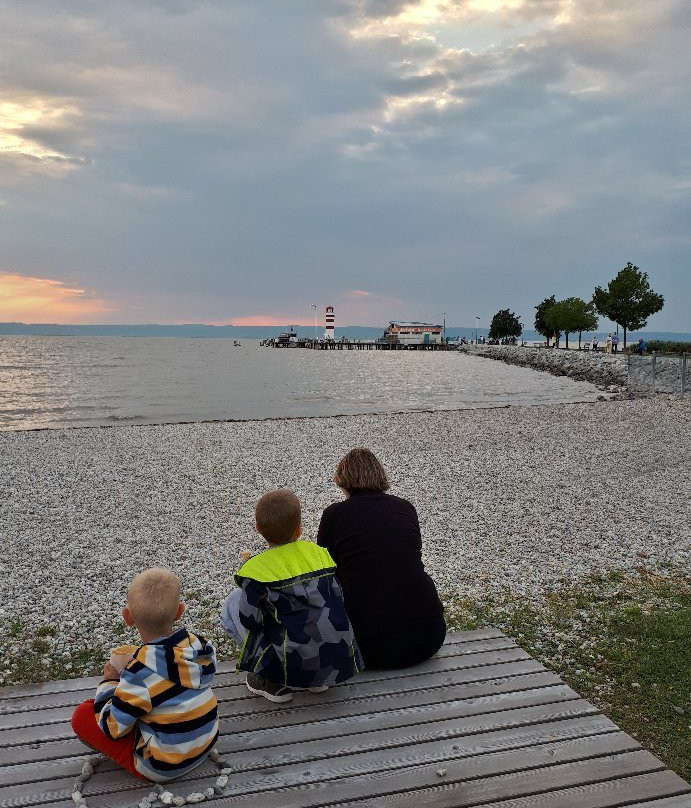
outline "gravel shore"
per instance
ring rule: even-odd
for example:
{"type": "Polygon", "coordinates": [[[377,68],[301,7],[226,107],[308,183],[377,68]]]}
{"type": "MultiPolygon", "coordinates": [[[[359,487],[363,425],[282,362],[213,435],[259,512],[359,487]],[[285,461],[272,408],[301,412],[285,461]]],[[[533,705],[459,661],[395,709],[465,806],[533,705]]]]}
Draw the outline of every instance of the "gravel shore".
{"type": "MultiPolygon", "coordinates": [[[[107,649],[127,636],[118,617],[131,575],[149,565],[170,566],[182,579],[189,612],[187,623],[214,633],[220,600],[229,592],[241,549],[262,550],[262,541],[253,530],[253,506],[263,491],[280,486],[293,487],[303,503],[304,538],[314,538],[322,509],[341,495],[331,481],[339,456],[355,445],[367,445],[379,455],[389,472],[393,492],[411,500],[418,508],[423,536],[425,563],[444,597],[478,597],[511,593],[538,600],[548,587],[610,569],[626,570],[669,563],[690,569],[691,407],[687,401],[657,399],[473,410],[281,420],[0,433],[2,556],[0,594],[0,648],[21,647],[22,638],[42,638],[42,662],[48,670],[54,662],[69,660],[77,648],[107,649]]],[[[9,680],[10,662],[0,663],[0,684],[9,680]]]]}

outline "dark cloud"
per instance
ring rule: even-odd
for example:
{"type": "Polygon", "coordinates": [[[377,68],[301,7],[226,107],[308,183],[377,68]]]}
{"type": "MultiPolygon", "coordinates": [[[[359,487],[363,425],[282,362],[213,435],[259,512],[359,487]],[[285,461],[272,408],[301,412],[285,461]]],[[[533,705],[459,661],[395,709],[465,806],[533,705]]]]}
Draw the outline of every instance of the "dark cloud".
{"type": "Polygon", "coordinates": [[[7,270],[74,282],[120,304],[120,320],[223,319],[280,310],[302,311],[307,303],[331,299],[368,318],[367,296],[348,296],[348,289],[368,290],[391,299],[391,317],[430,317],[443,306],[460,325],[509,305],[529,319],[534,303],[547,294],[587,296],[630,259],[644,268],[669,301],[654,326],[688,331],[688,276],[691,173],[687,153],[691,59],[687,48],[689,21],[684,0],[547,3],[532,0],[483,18],[477,3],[451,3],[447,17],[422,24],[397,24],[397,15],[423,3],[381,2],[329,4],[275,1],[262,4],[209,2],[120,3],[114,6],[48,1],[33,10],[20,0],[2,3],[4,24],[0,36],[0,82],[7,107],[0,134],[11,147],[0,152],[0,231],[7,270]],[[495,46],[474,43],[478,26],[496,25],[495,46]]]}

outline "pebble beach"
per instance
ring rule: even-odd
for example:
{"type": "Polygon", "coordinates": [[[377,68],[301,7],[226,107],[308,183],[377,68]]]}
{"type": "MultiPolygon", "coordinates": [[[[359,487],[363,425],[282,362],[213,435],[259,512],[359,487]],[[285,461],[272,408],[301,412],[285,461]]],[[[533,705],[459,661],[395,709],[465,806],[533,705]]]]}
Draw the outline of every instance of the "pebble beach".
{"type": "Polygon", "coordinates": [[[59,662],[68,675],[83,675],[86,660],[131,637],[119,618],[129,580],[137,571],[152,565],[170,566],[181,578],[188,611],[186,623],[216,637],[219,605],[232,586],[241,550],[261,551],[264,542],[253,530],[253,506],[263,491],[282,486],[293,488],[303,503],[304,538],[314,538],[322,509],[342,496],[331,480],[340,456],[355,445],[372,447],[389,471],[391,492],[410,499],[418,509],[424,544],[424,562],[444,599],[521,596],[538,602],[551,587],[573,584],[601,571],[673,566],[691,570],[691,407],[688,401],[662,398],[469,410],[232,422],[51,430],[0,433],[2,553],[0,587],[1,685],[14,679],[23,641],[36,642],[48,675],[59,662]]]}

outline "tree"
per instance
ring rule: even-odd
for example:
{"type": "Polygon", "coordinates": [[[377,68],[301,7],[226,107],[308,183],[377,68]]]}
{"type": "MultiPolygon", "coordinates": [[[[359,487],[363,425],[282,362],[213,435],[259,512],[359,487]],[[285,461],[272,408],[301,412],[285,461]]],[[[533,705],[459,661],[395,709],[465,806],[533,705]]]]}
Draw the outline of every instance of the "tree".
{"type": "Polygon", "coordinates": [[[498,311],[493,317],[490,326],[489,335],[490,339],[500,339],[510,337],[517,337],[521,335],[523,328],[517,316],[508,309],[498,311]]]}
{"type": "Polygon", "coordinates": [[[545,312],[545,322],[556,332],[564,331],[566,338],[566,346],[568,350],[569,334],[577,331],[579,335],[579,347],[580,349],[582,332],[597,329],[598,319],[592,302],[588,302],[576,297],[571,297],[557,302],[545,312]]]}
{"type": "Polygon", "coordinates": [[[546,312],[556,303],[556,299],[554,295],[545,299],[535,307],[536,311],[534,326],[536,331],[548,340],[554,332],[553,328],[546,323],[545,316],[546,312]]]}
{"type": "Polygon", "coordinates": [[[662,309],[664,302],[663,296],[651,290],[648,281],[648,275],[628,261],[626,266],[610,281],[606,290],[596,286],[592,300],[597,312],[621,326],[624,332],[624,349],[626,345],[627,330],[635,330],[645,327],[648,317],[662,309]]]}

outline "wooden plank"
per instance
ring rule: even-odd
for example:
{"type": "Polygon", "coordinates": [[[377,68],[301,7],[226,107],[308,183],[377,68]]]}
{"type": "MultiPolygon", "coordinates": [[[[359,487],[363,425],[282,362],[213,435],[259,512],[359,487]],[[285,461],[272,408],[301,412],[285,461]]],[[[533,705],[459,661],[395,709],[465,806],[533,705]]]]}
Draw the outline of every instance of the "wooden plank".
{"type": "MultiPolygon", "coordinates": [[[[14,745],[8,744],[0,745],[0,766],[36,759],[50,759],[78,754],[82,749],[81,744],[72,736],[71,729],[65,728],[65,733],[54,733],[54,737],[42,737],[39,733],[14,745]]],[[[532,659],[525,662],[484,667],[454,672],[453,681],[458,683],[491,681],[513,676],[520,676],[545,673],[544,667],[532,659]]],[[[257,696],[255,700],[260,711],[268,702],[257,696]]],[[[221,735],[227,732],[228,720],[221,723],[221,735]]]]}
{"type": "MultiPolygon", "coordinates": [[[[378,697],[396,698],[405,695],[413,699],[418,692],[423,699],[431,692],[437,693],[437,698],[443,698],[446,692],[450,697],[459,696],[458,688],[468,687],[475,689],[467,695],[482,695],[476,690],[484,683],[491,688],[495,685],[504,684],[507,689],[520,689],[562,683],[557,674],[546,672],[538,662],[539,669],[529,675],[519,672],[511,676],[505,675],[497,679],[487,676],[497,670],[491,666],[470,669],[470,679],[467,683],[449,684],[449,678],[453,682],[460,678],[457,672],[452,678],[446,672],[421,674],[412,681],[408,680],[405,690],[395,690],[383,680],[367,683],[356,682],[349,690],[345,686],[334,688],[316,698],[301,701],[302,695],[297,693],[289,709],[343,701],[349,703],[356,701],[372,700],[378,697]]],[[[234,693],[232,699],[224,698],[227,689],[214,689],[225,716],[274,711],[280,708],[264,699],[254,698],[242,684],[234,693]]],[[[37,712],[28,711],[27,715],[13,722],[8,718],[9,726],[15,727],[51,722],[36,720],[37,712]]],[[[72,711],[77,703],[76,699],[65,704],[55,703],[55,709],[69,706],[72,711]]],[[[516,663],[510,669],[523,670],[524,663],[516,663]]],[[[66,699],[73,694],[63,694],[66,699]]],[[[48,700],[54,696],[43,696],[48,700]]],[[[92,697],[93,693],[82,695],[92,697]]]]}
{"type": "MultiPolygon", "coordinates": [[[[83,694],[81,699],[74,691],[68,693],[37,696],[34,702],[29,696],[11,700],[8,707],[0,706],[0,730],[53,723],[68,720],[75,706],[82,700],[93,696],[93,690],[83,694]]],[[[486,652],[478,652],[472,655],[464,655],[458,669],[484,667],[490,659],[497,658],[510,661],[527,659],[528,655],[514,647],[486,652]],[[500,651],[500,657],[495,656],[500,651]]],[[[379,677],[367,676],[364,672],[349,683],[332,688],[322,699],[348,698],[348,692],[359,692],[363,684],[377,683],[380,687],[383,682],[398,682],[400,676],[379,677]]],[[[244,674],[235,678],[234,684],[224,687],[213,687],[218,699],[223,702],[238,700],[245,702],[248,691],[244,685],[244,674]]],[[[421,670],[415,677],[416,681],[427,674],[421,670]]],[[[442,666],[448,670],[448,662],[442,666]]],[[[406,684],[410,677],[406,677],[406,684]]]]}
{"type": "MultiPolygon", "coordinates": [[[[419,665],[394,671],[382,670],[365,670],[352,681],[359,683],[403,678],[407,678],[431,671],[446,670],[492,664],[492,652],[498,654],[495,661],[530,658],[530,656],[510,640],[499,638],[481,641],[476,648],[465,652],[463,643],[445,646],[437,655],[419,665]]],[[[87,679],[71,680],[34,685],[21,686],[24,692],[28,688],[36,688],[36,692],[28,692],[16,693],[14,688],[4,688],[15,693],[0,703],[0,715],[11,712],[15,707],[15,700],[20,699],[27,703],[32,698],[46,700],[47,696],[49,705],[53,703],[50,697],[76,695],[68,703],[76,703],[91,696],[100,681],[100,677],[87,679]],[[58,684],[66,686],[57,690],[45,690],[45,687],[58,684]],[[76,683],[84,683],[77,688],[76,683]]],[[[234,693],[239,694],[244,682],[245,673],[235,674],[234,669],[216,675],[213,686],[215,690],[222,694],[224,688],[229,688],[226,698],[232,698],[234,693]]],[[[35,704],[42,704],[40,700],[35,704]]]]}
{"type": "MultiPolygon", "coordinates": [[[[370,749],[376,740],[378,731],[385,731],[393,743],[404,734],[404,727],[409,733],[414,730],[420,733],[444,731],[447,727],[454,734],[463,734],[467,722],[471,722],[470,732],[478,732],[502,726],[516,726],[526,723],[535,723],[597,713],[596,708],[581,699],[524,707],[490,713],[475,713],[461,702],[454,705],[432,705],[428,708],[413,708],[395,713],[384,712],[369,716],[347,717],[340,721],[330,720],[237,732],[227,721],[222,726],[223,748],[232,751],[248,748],[257,749],[267,746],[291,745],[299,741],[319,740],[320,754],[330,745],[335,745],[337,749],[348,743],[350,735],[367,738],[370,749]]],[[[43,751],[37,760],[47,759],[43,751]]]]}
{"type": "MultiPolygon", "coordinates": [[[[229,808],[233,806],[272,808],[314,808],[327,804],[341,808],[381,808],[392,806],[399,808],[419,808],[424,805],[432,805],[436,808],[468,808],[593,783],[627,778],[662,770],[662,764],[648,752],[643,750],[563,761],[555,752],[555,765],[545,766],[545,747],[520,750],[509,760],[504,752],[496,756],[489,755],[469,760],[452,761],[445,765],[446,773],[442,779],[438,775],[436,766],[414,767],[339,781],[332,781],[288,789],[279,789],[263,794],[260,801],[254,796],[221,798],[213,808],[229,808]]],[[[592,739],[586,739],[583,744],[592,744],[592,739]]]]}
{"type": "MultiPolygon", "coordinates": [[[[72,732],[67,719],[54,724],[44,723],[26,727],[8,728],[0,731],[0,750],[6,750],[13,746],[36,743],[43,743],[47,741],[69,738],[72,732]]],[[[529,673],[546,670],[540,664],[528,659],[522,664],[509,663],[507,667],[496,665],[491,672],[496,675],[487,678],[509,674],[529,673]]],[[[333,689],[333,693],[323,694],[324,699],[338,701],[348,700],[354,696],[360,688],[355,685],[344,685],[333,689]]],[[[256,701],[259,706],[257,711],[263,711],[267,709],[266,704],[270,704],[268,710],[273,710],[276,706],[258,697],[256,701]]],[[[448,671],[446,680],[439,684],[452,683],[460,678],[459,674],[464,670],[460,668],[452,677],[448,671]]],[[[314,699],[314,694],[295,694],[294,700],[297,704],[299,700],[314,699]]],[[[465,669],[465,674],[476,681],[479,679],[476,668],[465,669]]],[[[492,666],[482,666],[479,670],[487,674],[492,666]]],[[[243,698],[247,698],[247,691],[243,684],[243,698]]],[[[0,766],[3,760],[0,752],[0,766]]],[[[397,680],[391,680],[394,684],[398,684],[397,680]]]]}
{"type": "MultiPolygon", "coordinates": [[[[539,705],[561,703],[567,705],[570,701],[578,699],[578,695],[564,684],[556,687],[514,692],[501,692],[475,699],[451,701],[426,706],[412,705],[404,709],[386,710],[386,727],[394,726],[403,727],[450,717],[466,717],[539,705]]],[[[376,729],[369,713],[339,718],[325,714],[319,717],[312,710],[310,726],[314,736],[324,735],[324,728],[320,722],[332,723],[339,720],[339,735],[344,735],[360,729],[364,726],[368,729],[376,729]]],[[[250,715],[246,727],[231,726],[234,734],[246,729],[254,733],[260,729],[276,729],[269,723],[263,727],[257,726],[250,715]]],[[[43,778],[36,776],[36,769],[43,765],[34,762],[25,766],[27,777],[25,781],[31,780],[38,781],[43,778]]],[[[0,769],[0,783],[2,783],[7,768],[0,769]]]]}
{"type": "MultiPolygon", "coordinates": [[[[417,773],[430,772],[435,776],[440,764],[448,765],[459,760],[458,752],[432,748],[426,757],[415,747],[406,747],[394,756],[379,754],[339,758],[320,765],[310,761],[306,764],[284,766],[264,772],[242,772],[231,776],[227,795],[214,804],[220,806],[236,804],[236,800],[246,806],[284,805],[285,801],[275,800],[272,795],[280,790],[282,800],[289,793],[288,805],[315,806],[339,800],[341,795],[351,793],[364,778],[379,783],[383,773],[402,775],[413,767],[417,773]],[[290,802],[297,796],[304,799],[298,803],[290,802]]],[[[545,745],[497,751],[493,749],[482,754],[464,758],[463,764],[469,779],[515,771],[517,766],[538,769],[605,755],[621,755],[637,748],[637,743],[624,733],[618,732],[584,738],[568,738],[545,745]]],[[[119,772],[108,777],[92,778],[89,793],[97,797],[99,808],[121,808],[144,795],[147,789],[119,772]]],[[[62,791],[59,783],[51,782],[45,792],[30,795],[20,791],[8,791],[0,801],[0,808],[18,805],[16,800],[23,799],[33,806],[53,801],[69,794],[70,780],[65,780],[66,791],[62,791]]],[[[193,787],[203,789],[214,780],[208,777],[173,789],[176,794],[193,787]]]]}
{"type": "MultiPolygon", "coordinates": [[[[54,680],[47,682],[12,685],[0,688],[0,700],[16,698],[26,696],[77,691],[89,691],[95,689],[101,677],[86,677],[66,680],[54,680]]],[[[448,645],[469,646],[474,642],[492,639],[503,639],[515,646],[515,644],[499,630],[491,627],[461,632],[448,632],[442,648],[448,645]]],[[[219,662],[218,670],[220,674],[234,673],[235,661],[219,662]]]]}
{"type": "MultiPolygon", "coordinates": [[[[3,689],[0,689],[0,717],[24,711],[51,710],[76,704],[85,699],[91,697],[95,689],[95,685],[88,684],[86,687],[75,690],[63,690],[56,692],[14,696],[3,700],[3,689]]],[[[507,638],[497,638],[481,639],[471,643],[457,643],[444,645],[435,658],[446,658],[452,656],[467,655],[496,650],[507,650],[517,648],[516,644],[507,638]],[[465,650],[466,645],[472,646],[469,650],[465,650]]],[[[223,677],[219,676],[214,684],[214,689],[219,699],[231,698],[240,684],[244,681],[244,674],[234,674],[234,671],[227,671],[223,677]]],[[[364,672],[354,680],[358,683],[366,680],[364,672]]],[[[100,680],[75,680],[89,683],[100,680]]],[[[382,681],[381,675],[375,680],[382,681]]]]}
{"type": "MultiPolygon", "coordinates": [[[[411,692],[389,694],[385,693],[378,696],[332,704],[321,704],[318,700],[309,702],[310,696],[300,696],[307,702],[306,706],[294,707],[292,703],[268,713],[249,712],[246,716],[232,720],[233,731],[250,730],[324,720],[336,720],[348,716],[364,715],[385,710],[390,711],[460,700],[479,700],[511,693],[516,694],[530,690],[535,692],[542,691],[544,695],[539,698],[543,703],[557,701],[567,697],[574,698],[578,695],[562,683],[555,674],[539,673],[487,682],[475,683],[411,692]]],[[[40,759],[40,748],[35,754],[30,752],[25,759],[28,765],[33,769],[32,759],[40,759]]],[[[490,711],[495,706],[492,701],[486,701],[486,711],[490,711]]],[[[0,767],[0,785],[4,780],[6,770],[0,767]]],[[[248,697],[246,701],[251,705],[258,699],[248,697]]],[[[4,755],[0,752],[0,761],[4,755]]]]}
{"type": "MultiPolygon", "coordinates": [[[[562,721],[496,730],[443,741],[438,745],[446,757],[458,757],[482,754],[486,752],[545,743],[567,738],[584,737],[618,731],[615,725],[603,715],[593,715],[562,721]]],[[[4,786],[38,782],[63,777],[74,777],[78,774],[85,759],[90,753],[84,746],[84,755],[8,766],[0,769],[0,784],[4,786]]],[[[255,750],[242,750],[235,752],[222,752],[230,768],[236,773],[278,768],[286,763],[285,752],[279,747],[261,750],[261,755],[255,750]]],[[[315,767],[314,751],[310,743],[291,747],[290,764],[303,764],[309,761],[315,767]]],[[[99,766],[99,773],[117,771],[118,767],[108,760],[99,766]]],[[[206,776],[211,769],[211,765],[203,765],[191,778],[206,776]]],[[[416,754],[426,754],[425,749],[420,746],[414,748],[416,754]]],[[[332,758],[324,757],[325,765],[329,767],[333,765],[332,758]]],[[[385,750],[377,750],[376,754],[387,754],[385,750]]],[[[218,749],[225,750],[222,740],[218,749]]]]}
{"type": "MultiPolygon", "coordinates": [[[[302,721],[313,720],[314,711],[329,710],[329,716],[342,715],[347,710],[361,712],[395,708],[399,702],[422,704],[475,696],[479,697],[478,687],[487,688],[490,693],[496,692],[497,687],[505,691],[525,689],[520,687],[519,677],[505,677],[493,685],[487,683],[452,685],[446,684],[447,678],[440,678],[438,674],[430,674],[416,678],[416,687],[393,691],[386,680],[348,688],[335,688],[323,694],[296,693],[292,701],[285,706],[280,707],[261,697],[252,696],[243,685],[242,697],[231,701],[219,701],[219,715],[223,718],[231,717],[241,720],[248,716],[274,722],[281,722],[281,715],[289,715],[292,723],[298,723],[303,715],[302,721]],[[463,691],[470,687],[468,694],[463,691]]],[[[41,711],[29,711],[0,717],[0,738],[3,731],[34,727],[48,726],[70,721],[75,706],[57,708],[49,713],[41,711]]],[[[537,673],[533,677],[541,677],[552,684],[560,683],[555,674],[537,673]]]]}
{"type": "MultiPolygon", "coordinates": [[[[318,726],[319,732],[307,726],[291,732],[290,728],[273,732],[269,730],[251,734],[236,734],[231,732],[223,736],[219,746],[225,757],[230,753],[252,753],[255,766],[270,759],[283,765],[305,759],[317,760],[342,757],[347,755],[455,739],[508,729],[540,725],[540,734],[548,739],[550,728],[543,725],[595,715],[596,711],[590,704],[580,701],[544,705],[463,718],[454,717],[425,724],[402,727],[393,722],[393,726],[387,726],[383,720],[378,727],[364,732],[356,725],[349,727],[351,733],[345,734],[339,722],[318,726]]],[[[602,726],[614,728],[610,721],[602,726]]]]}
{"type": "Polygon", "coordinates": [[[669,771],[661,771],[652,773],[590,784],[526,797],[482,804],[482,808],[617,808],[624,805],[628,808],[691,808],[691,788],[675,774],[669,771]],[[679,790],[685,788],[682,795],[679,790]]]}
{"type": "MultiPolygon", "coordinates": [[[[647,800],[644,802],[638,802],[627,804],[627,808],[691,808],[691,792],[688,791],[683,794],[661,799],[647,800]]],[[[663,793],[660,790],[658,793],[663,793]]]]}

